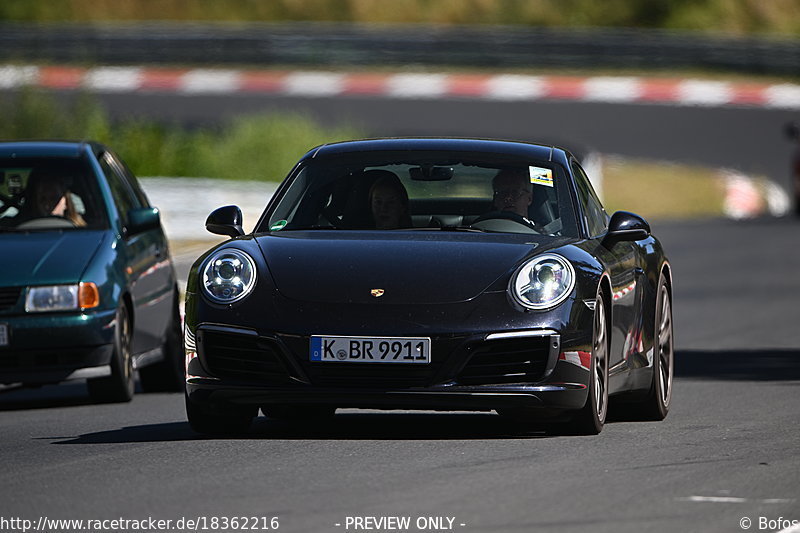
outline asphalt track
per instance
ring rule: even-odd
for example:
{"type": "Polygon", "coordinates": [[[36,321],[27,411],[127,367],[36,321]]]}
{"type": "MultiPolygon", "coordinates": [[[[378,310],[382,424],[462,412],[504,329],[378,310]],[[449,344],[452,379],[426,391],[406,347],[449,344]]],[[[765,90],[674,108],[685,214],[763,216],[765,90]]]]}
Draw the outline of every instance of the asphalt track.
{"type": "MultiPolygon", "coordinates": [[[[195,436],[186,424],[180,394],[139,394],[129,405],[90,405],[81,384],[8,392],[0,396],[0,452],[4,461],[0,518],[164,519],[211,517],[277,517],[284,532],[343,532],[347,517],[411,516],[413,532],[418,517],[452,517],[455,532],[587,531],[734,532],[747,517],[753,531],[777,531],[791,526],[785,520],[800,520],[800,458],[796,452],[800,436],[800,313],[797,302],[800,291],[800,221],[788,218],[745,221],[653,222],[654,232],[662,239],[674,267],[677,374],[672,411],[663,423],[613,420],[598,437],[565,437],[515,433],[495,415],[343,411],[327,426],[294,426],[259,418],[245,439],[214,439],[195,436]],[[759,528],[759,519],[780,521],[772,528],[759,528]]],[[[637,142],[630,155],[664,154],[663,160],[702,137],[706,147],[686,153],[687,161],[724,153],[747,169],[780,167],[761,151],[777,154],[785,148],[779,129],[787,114],[755,110],[675,109],[635,105],[626,117],[618,106],[609,106],[587,120],[573,106],[564,121],[587,122],[574,136],[579,142],[621,154],[611,139],[624,137],[637,142]],[[626,130],[633,123],[649,124],[660,119],[659,137],[674,144],[655,146],[640,132],[626,130]],[[607,140],[580,132],[601,130],[600,115],[606,116],[607,140]],[[683,125],[684,137],[662,124],[683,125]],[[743,141],[755,143],[750,151],[740,149],[743,141]],[[754,132],[739,130],[749,122],[754,132]]],[[[473,135],[482,123],[485,136],[495,136],[506,124],[530,124],[532,138],[544,131],[562,139],[570,132],[555,118],[568,104],[531,104],[518,111],[476,110],[462,102],[405,102],[390,110],[369,100],[376,112],[365,119],[393,123],[391,134],[431,133],[473,135]],[[442,126],[433,111],[461,109],[442,126]],[[429,115],[405,116],[403,105],[430,110],[429,115]],[[430,129],[412,132],[415,120],[430,129]]],[[[192,98],[161,112],[181,114],[181,120],[200,120],[205,103],[192,98]]],[[[330,118],[364,102],[344,102],[330,107],[330,118]]],[[[247,102],[218,104],[223,112],[247,102]]],[[[510,136],[523,139],[524,130],[514,130],[510,136]]],[[[192,258],[180,257],[181,269],[192,258]]],[[[155,103],[136,101],[143,108],[155,103]]]]}
{"type": "Polygon", "coordinates": [[[259,418],[248,437],[239,439],[201,438],[188,429],[180,394],[138,394],[130,404],[91,406],[81,384],[0,394],[0,450],[4,463],[0,517],[110,519],[259,516],[279,516],[280,532],[343,532],[347,516],[453,516],[455,530],[466,532],[567,531],[688,531],[740,532],[739,519],[800,519],[799,441],[800,343],[797,300],[800,289],[799,223],[791,219],[744,222],[656,223],[674,266],[677,373],[672,412],[663,423],[613,421],[596,437],[558,437],[516,434],[492,414],[457,414],[342,411],[328,426],[292,426],[259,418]]]}

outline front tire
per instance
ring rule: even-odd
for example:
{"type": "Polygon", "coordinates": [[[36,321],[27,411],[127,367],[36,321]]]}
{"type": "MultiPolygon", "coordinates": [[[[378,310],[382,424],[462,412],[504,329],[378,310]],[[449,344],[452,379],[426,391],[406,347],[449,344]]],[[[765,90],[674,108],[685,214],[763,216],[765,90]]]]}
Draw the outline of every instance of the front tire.
{"type": "Polygon", "coordinates": [[[132,336],[131,323],[126,305],[122,302],[116,312],[116,324],[114,338],[114,348],[110,364],[111,368],[111,375],[107,377],[91,379],[87,381],[87,386],[90,397],[93,401],[99,403],[128,402],[133,398],[135,384],[134,380],[133,359],[131,351],[132,336]]]}
{"type": "Polygon", "coordinates": [[[570,429],[574,434],[587,435],[595,435],[601,433],[606,420],[608,409],[608,360],[610,343],[606,304],[603,292],[601,288],[596,296],[593,326],[589,386],[586,404],[575,416],[571,422],[570,429]]]}

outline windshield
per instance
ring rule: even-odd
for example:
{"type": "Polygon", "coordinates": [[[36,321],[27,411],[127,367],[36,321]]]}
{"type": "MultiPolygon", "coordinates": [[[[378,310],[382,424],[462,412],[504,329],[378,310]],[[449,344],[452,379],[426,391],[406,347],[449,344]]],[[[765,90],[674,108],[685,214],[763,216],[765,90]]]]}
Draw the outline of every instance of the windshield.
{"type": "Polygon", "coordinates": [[[417,152],[381,153],[368,152],[309,160],[289,177],[289,183],[255,231],[261,232],[318,229],[341,230],[429,230],[522,233],[577,237],[578,229],[566,172],[560,165],[543,161],[514,161],[493,154],[417,152]]]}
{"type": "Polygon", "coordinates": [[[62,229],[102,229],[106,227],[106,217],[95,177],[88,162],[82,159],[37,157],[33,158],[0,158],[0,231],[26,231],[62,229]]]}

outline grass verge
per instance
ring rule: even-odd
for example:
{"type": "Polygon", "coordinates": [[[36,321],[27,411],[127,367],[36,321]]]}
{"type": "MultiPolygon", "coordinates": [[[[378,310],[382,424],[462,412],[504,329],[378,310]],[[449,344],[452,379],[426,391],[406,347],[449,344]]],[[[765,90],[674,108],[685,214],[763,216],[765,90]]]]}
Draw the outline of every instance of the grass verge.
{"type": "Polygon", "coordinates": [[[649,219],[679,219],[723,216],[724,186],[717,169],[666,162],[649,161],[616,157],[606,157],[603,166],[603,192],[605,207],[610,214],[617,210],[633,211],[649,219]]]}
{"type": "Polygon", "coordinates": [[[219,0],[4,0],[0,4],[0,20],[40,22],[66,21],[75,22],[164,20],[181,21],[249,22],[254,21],[310,21],[376,23],[428,23],[444,25],[463,24],[505,24],[581,28],[589,26],[612,27],[634,27],[723,32],[733,34],[766,33],[797,35],[800,31],[800,4],[795,0],[607,0],[603,2],[591,0],[392,0],[390,9],[386,0],[267,0],[261,1],[219,0]]]}
{"type": "MultiPolygon", "coordinates": [[[[240,117],[218,128],[188,129],[139,120],[112,123],[103,108],[86,94],[67,105],[59,104],[47,94],[27,89],[0,103],[0,139],[91,139],[100,141],[115,149],[138,176],[180,176],[265,181],[280,181],[308,149],[326,142],[365,137],[365,132],[353,127],[325,128],[305,115],[281,114],[240,117]]],[[[690,218],[722,215],[723,187],[717,170],[680,164],[606,157],[604,161],[604,200],[609,213],[621,209],[636,212],[648,218],[690,218]]]]}
{"type": "Polygon", "coordinates": [[[118,152],[138,176],[177,176],[268,181],[281,181],[304,152],[317,145],[337,140],[362,137],[364,133],[353,127],[325,128],[306,115],[294,113],[268,114],[238,117],[217,128],[190,129],[138,119],[112,122],[103,107],[88,95],[83,95],[66,104],[59,103],[46,93],[28,88],[0,102],[0,139],[90,139],[104,143],[118,152]]]}

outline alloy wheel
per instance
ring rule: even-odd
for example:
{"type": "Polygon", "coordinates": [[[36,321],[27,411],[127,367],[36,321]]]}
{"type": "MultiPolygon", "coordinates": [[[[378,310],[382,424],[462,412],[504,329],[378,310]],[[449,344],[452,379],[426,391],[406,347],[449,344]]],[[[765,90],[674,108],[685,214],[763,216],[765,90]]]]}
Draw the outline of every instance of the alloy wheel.
{"type": "Polygon", "coordinates": [[[604,303],[599,295],[595,306],[593,336],[593,373],[595,400],[595,410],[598,419],[601,423],[605,423],[608,403],[607,378],[607,361],[608,349],[607,334],[606,313],[604,303]]]}
{"type": "Polygon", "coordinates": [[[658,372],[660,400],[663,406],[669,406],[671,398],[671,394],[673,377],[674,357],[672,315],[670,298],[666,285],[662,285],[659,293],[660,308],[658,330],[658,372]]]}

